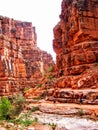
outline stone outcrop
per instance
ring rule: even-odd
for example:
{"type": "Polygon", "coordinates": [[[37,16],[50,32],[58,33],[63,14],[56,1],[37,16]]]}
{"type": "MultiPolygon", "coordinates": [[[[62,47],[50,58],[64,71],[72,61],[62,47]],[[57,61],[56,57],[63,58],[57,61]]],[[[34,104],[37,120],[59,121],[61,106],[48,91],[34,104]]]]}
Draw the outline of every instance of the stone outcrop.
{"type": "Polygon", "coordinates": [[[35,27],[33,27],[31,22],[23,22],[5,17],[0,16],[0,95],[8,95],[18,91],[18,90],[22,90],[26,87],[33,87],[34,84],[38,84],[40,79],[43,75],[44,71],[50,66],[53,64],[52,56],[46,52],[41,50],[37,47],[37,36],[35,31],[35,27]]]}
{"type": "MultiPolygon", "coordinates": [[[[53,46],[54,50],[56,53],[56,69],[58,73],[58,78],[55,85],[53,85],[59,89],[65,89],[63,92],[63,95],[67,101],[71,99],[71,103],[72,101],[73,96],[77,95],[73,90],[73,94],[70,93],[71,90],[66,94],[65,95],[67,89],[76,89],[80,89],[83,96],[84,97],[85,97],[85,92],[81,89],[85,89],[85,91],[88,89],[92,90],[92,88],[95,92],[95,96],[91,90],[92,95],[96,98],[91,100],[98,100],[98,92],[97,94],[98,88],[98,1],[96,0],[63,0],[62,3],[62,9],[60,17],[60,22],[55,26],[54,31],[54,35],[53,46]]],[[[60,91],[58,89],[59,97],[59,98],[63,98],[59,96],[62,95],[60,91]]],[[[80,98],[79,93],[77,99],[79,99],[80,98]]],[[[88,92],[87,94],[90,96],[88,92]]],[[[57,97],[55,93],[55,97],[57,97]]]]}
{"type": "Polygon", "coordinates": [[[59,71],[59,75],[64,75],[67,79],[64,81],[69,83],[65,83],[65,87],[77,89],[80,88],[89,88],[93,86],[94,86],[98,87],[98,61],[98,15],[98,4],[97,0],[63,0],[62,5],[62,12],[60,16],[61,19],[59,23],[55,26],[54,31],[54,39],[53,44],[54,52],[55,50],[57,56],[56,57],[57,70],[59,71]]]}

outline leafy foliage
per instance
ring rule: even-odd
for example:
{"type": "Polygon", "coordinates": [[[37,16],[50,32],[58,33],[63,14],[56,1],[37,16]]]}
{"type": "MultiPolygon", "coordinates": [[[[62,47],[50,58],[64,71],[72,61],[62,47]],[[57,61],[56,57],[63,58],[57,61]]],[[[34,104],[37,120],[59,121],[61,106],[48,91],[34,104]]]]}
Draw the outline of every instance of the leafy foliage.
{"type": "Polygon", "coordinates": [[[25,119],[25,120],[22,118],[20,118],[14,121],[15,124],[20,124],[26,126],[30,126],[28,125],[32,124],[33,121],[29,119],[25,119]]]}
{"type": "Polygon", "coordinates": [[[38,118],[34,117],[36,118],[32,119],[30,117],[30,112],[29,112],[25,114],[24,114],[17,119],[13,121],[15,124],[19,124],[25,126],[26,127],[32,124],[33,125],[37,123],[38,122],[38,118]]]}
{"type": "Polygon", "coordinates": [[[8,99],[8,98],[4,96],[4,98],[3,96],[0,102],[0,119],[6,119],[6,120],[10,119],[12,107],[11,103],[8,99]]]}
{"type": "Polygon", "coordinates": [[[24,108],[26,101],[22,94],[17,94],[19,95],[15,95],[13,96],[11,101],[6,97],[5,96],[3,97],[2,98],[0,102],[0,119],[5,119],[6,120],[11,119],[15,119],[15,117],[19,115],[24,108]]]}

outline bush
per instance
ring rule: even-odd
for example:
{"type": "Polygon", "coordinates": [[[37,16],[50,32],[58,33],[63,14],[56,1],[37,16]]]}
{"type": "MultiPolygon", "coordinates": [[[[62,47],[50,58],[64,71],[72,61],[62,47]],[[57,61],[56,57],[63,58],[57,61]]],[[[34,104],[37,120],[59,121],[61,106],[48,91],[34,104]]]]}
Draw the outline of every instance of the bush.
{"type": "Polygon", "coordinates": [[[54,76],[50,75],[49,74],[48,79],[52,80],[54,78],[52,77],[54,76]]]}
{"type": "Polygon", "coordinates": [[[37,88],[43,87],[42,86],[42,84],[37,84],[37,88]]]}
{"type": "Polygon", "coordinates": [[[84,112],[82,108],[78,110],[78,114],[79,116],[83,116],[84,114],[84,112]]]}
{"type": "Polygon", "coordinates": [[[56,124],[52,123],[51,125],[49,122],[49,125],[53,128],[51,129],[55,130],[56,126],[56,124]]]}
{"type": "Polygon", "coordinates": [[[23,111],[25,107],[26,101],[23,95],[22,94],[19,94],[15,95],[11,97],[11,101],[6,97],[5,96],[3,97],[2,98],[0,102],[0,119],[3,120],[3,119],[6,120],[11,119],[15,119],[16,117],[17,116],[23,111]]]}
{"type": "Polygon", "coordinates": [[[26,127],[32,124],[33,125],[37,123],[38,122],[38,118],[35,117],[33,120],[30,118],[30,113],[26,113],[28,114],[24,114],[19,118],[17,119],[12,121],[13,123],[22,125],[26,127]]]}
{"type": "Polygon", "coordinates": [[[53,70],[53,66],[49,66],[51,67],[48,67],[47,72],[52,72],[53,70]]]}
{"type": "Polygon", "coordinates": [[[24,90],[24,92],[28,91],[30,88],[29,87],[25,87],[24,90]]]}
{"type": "Polygon", "coordinates": [[[34,106],[31,110],[33,112],[37,111],[38,109],[39,111],[39,107],[38,106],[34,106]]]}
{"type": "Polygon", "coordinates": [[[14,118],[14,117],[19,115],[21,112],[21,110],[22,112],[25,107],[26,101],[26,100],[22,94],[18,94],[13,96],[12,105],[12,111],[11,115],[12,113],[12,118],[14,118]]]}
{"type": "Polygon", "coordinates": [[[20,118],[16,120],[15,119],[14,123],[19,124],[21,124],[27,127],[27,126],[31,125],[33,121],[29,119],[24,119],[20,118]]]}
{"type": "Polygon", "coordinates": [[[37,96],[39,97],[34,97],[33,100],[37,101],[41,100],[41,96],[37,96]]]}
{"type": "Polygon", "coordinates": [[[8,99],[8,98],[4,96],[5,97],[2,97],[0,104],[0,119],[6,119],[6,120],[10,119],[12,107],[11,103],[8,99]]]}

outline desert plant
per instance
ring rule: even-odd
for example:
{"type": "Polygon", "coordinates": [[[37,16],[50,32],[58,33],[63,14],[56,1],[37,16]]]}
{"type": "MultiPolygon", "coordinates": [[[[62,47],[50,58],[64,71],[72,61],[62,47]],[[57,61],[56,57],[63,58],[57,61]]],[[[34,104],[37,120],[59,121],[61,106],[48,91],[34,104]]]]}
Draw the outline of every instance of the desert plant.
{"type": "Polygon", "coordinates": [[[53,128],[51,129],[55,130],[56,126],[56,124],[52,123],[51,125],[49,122],[49,125],[53,128]]]}
{"type": "Polygon", "coordinates": [[[52,77],[54,76],[50,75],[49,74],[48,79],[52,80],[54,78],[52,77]]]}
{"type": "Polygon", "coordinates": [[[10,119],[11,113],[12,108],[11,103],[8,99],[7,97],[3,96],[0,102],[0,118],[2,119],[6,119],[6,120],[10,119]]]}
{"type": "Polygon", "coordinates": [[[37,101],[41,100],[41,96],[37,96],[39,97],[34,97],[33,100],[37,101]]]}
{"type": "Polygon", "coordinates": [[[25,92],[29,90],[29,87],[25,87],[24,89],[24,93],[25,92]]]}
{"type": "Polygon", "coordinates": [[[38,106],[34,106],[31,110],[33,112],[37,111],[38,109],[39,111],[39,107],[38,106]]]}
{"type": "Polygon", "coordinates": [[[47,72],[51,72],[53,70],[53,66],[49,66],[51,67],[48,67],[47,72]]]}
{"type": "Polygon", "coordinates": [[[84,112],[82,108],[81,107],[78,111],[78,115],[81,116],[85,115],[84,114],[84,112]]]}
{"type": "Polygon", "coordinates": [[[26,119],[24,120],[21,118],[17,120],[17,121],[18,124],[22,124],[27,127],[28,126],[31,124],[32,124],[33,121],[30,119],[26,119]]]}
{"type": "Polygon", "coordinates": [[[5,96],[3,97],[2,98],[0,102],[0,119],[5,119],[6,120],[11,119],[15,119],[21,112],[22,111],[23,111],[25,107],[26,101],[23,95],[21,94],[15,94],[15,96],[14,94],[10,100],[6,97],[5,96]]]}
{"type": "Polygon", "coordinates": [[[30,114],[25,114],[23,115],[17,119],[16,119],[12,121],[14,124],[18,124],[22,125],[26,127],[32,124],[33,125],[37,123],[38,122],[38,118],[35,117],[33,120],[30,118],[30,114]]]}
{"type": "Polygon", "coordinates": [[[12,111],[11,112],[12,118],[16,118],[14,117],[17,116],[21,113],[21,110],[22,112],[25,107],[26,101],[26,100],[22,94],[16,94],[13,96],[12,105],[12,111]]]}
{"type": "Polygon", "coordinates": [[[98,66],[98,62],[96,62],[95,61],[94,66],[98,66]]]}
{"type": "Polygon", "coordinates": [[[13,123],[22,125],[26,126],[30,126],[28,125],[32,124],[33,121],[30,119],[29,118],[25,119],[24,119],[20,117],[20,118],[17,119],[13,121],[13,123]]]}
{"type": "Polygon", "coordinates": [[[36,85],[37,87],[38,88],[42,87],[42,84],[38,84],[36,85]]]}

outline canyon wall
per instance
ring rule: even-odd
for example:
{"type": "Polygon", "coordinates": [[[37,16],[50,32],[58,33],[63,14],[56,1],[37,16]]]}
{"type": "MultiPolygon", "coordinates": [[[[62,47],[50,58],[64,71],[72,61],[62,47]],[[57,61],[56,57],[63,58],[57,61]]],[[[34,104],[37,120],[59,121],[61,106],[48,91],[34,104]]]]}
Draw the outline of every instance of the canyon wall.
{"type": "Polygon", "coordinates": [[[56,57],[57,71],[59,71],[58,75],[65,76],[65,83],[64,87],[69,88],[77,89],[86,88],[97,87],[98,89],[98,1],[96,0],[63,0],[62,5],[62,11],[60,17],[60,22],[55,26],[54,31],[54,35],[53,46],[54,50],[56,53],[56,57]]]}
{"type": "Polygon", "coordinates": [[[98,106],[98,1],[96,0],[63,0],[62,2],[60,20],[58,24],[53,29],[54,33],[53,48],[56,54],[56,64],[54,67],[54,69],[47,73],[47,74],[43,80],[41,81],[42,85],[38,90],[38,88],[30,90],[24,95],[27,97],[33,99],[34,96],[44,98],[55,103],[57,101],[63,103],[70,103],[91,104],[97,104],[98,106]]]}
{"type": "Polygon", "coordinates": [[[53,47],[56,54],[56,70],[58,78],[57,78],[55,82],[54,87],[55,88],[53,96],[59,101],[64,102],[80,102],[84,101],[84,103],[91,103],[98,104],[98,0],[63,0],[62,3],[62,8],[60,18],[60,22],[53,28],[54,34],[53,47]]]}
{"type": "Polygon", "coordinates": [[[33,27],[31,22],[24,22],[12,19],[11,19],[7,17],[0,16],[0,95],[8,95],[21,90],[21,91],[26,87],[33,87],[34,84],[38,84],[39,82],[39,81],[43,75],[45,70],[54,63],[51,55],[44,51],[43,51],[37,47],[37,36],[35,31],[35,27],[33,27]]]}

